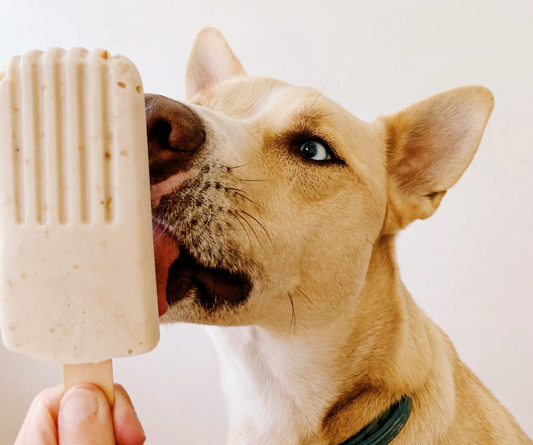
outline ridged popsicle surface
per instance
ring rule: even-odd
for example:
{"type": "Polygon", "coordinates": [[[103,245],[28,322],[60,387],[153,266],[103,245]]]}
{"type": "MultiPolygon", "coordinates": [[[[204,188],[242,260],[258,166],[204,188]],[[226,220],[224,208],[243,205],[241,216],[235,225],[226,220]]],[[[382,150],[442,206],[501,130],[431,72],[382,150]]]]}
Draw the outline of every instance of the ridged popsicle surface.
{"type": "Polygon", "coordinates": [[[76,48],[67,52],[61,49],[34,51],[12,58],[0,74],[0,241],[0,320],[3,341],[8,348],[32,357],[54,362],[72,364],[98,361],[147,352],[157,345],[159,337],[150,201],[147,144],[142,84],[137,69],[127,58],[100,50],[91,51],[76,48]]]}

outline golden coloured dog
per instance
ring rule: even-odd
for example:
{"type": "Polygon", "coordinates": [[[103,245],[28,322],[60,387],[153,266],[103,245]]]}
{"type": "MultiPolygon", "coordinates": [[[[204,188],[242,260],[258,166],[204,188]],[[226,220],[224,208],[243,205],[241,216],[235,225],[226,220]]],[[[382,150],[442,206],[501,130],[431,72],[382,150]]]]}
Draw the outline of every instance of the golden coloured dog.
{"type": "Polygon", "coordinates": [[[187,68],[187,104],[147,94],[146,104],[151,170],[159,302],[163,321],[208,324],[219,357],[221,377],[233,432],[229,441],[242,445],[337,445],[353,437],[404,397],[412,402],[410,417],[390,443],[395,445],[532,444],[515,420],[459,358],[448,337],[419,309],[401,281],[395,258],[395,235],[414,220],[430,217],[473,159],[494,104],[490,90],[473,85],[444,92],[368,124],[316,91],[267,78],[248,77],[219,31],[208,27],[197,36],[187,68]]]}

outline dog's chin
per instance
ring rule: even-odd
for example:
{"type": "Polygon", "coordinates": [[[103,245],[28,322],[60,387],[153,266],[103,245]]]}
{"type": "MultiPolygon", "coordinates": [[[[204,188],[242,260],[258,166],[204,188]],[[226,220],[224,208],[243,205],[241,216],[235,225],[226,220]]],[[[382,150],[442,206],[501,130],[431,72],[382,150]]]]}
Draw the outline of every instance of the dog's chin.
{"type": "MultiPolygon", "coordinates": [[[[208,314],[215,312],[222,307],[229,308],[239,305],[247,299],[252,287],[251,282],[245,274],[231,272],[220,267],[209,267],[202,264],[191,254],[189,249],[179,241],[178,237],[165,230],[161,224],[154,224],[153,229],[159,314],[161,318],[170,309],[172,313],[176,313],[177,306],[189,306],[191,302],[196,309],[208,314]],[[187,304],[183,304],[186,300],[194,300],[187,304]]],[[[189,321],[187,315],[179,320],[172,321],[189,321]]],[[[161,319],[162,322],[169,321],[167,316],[161,319]]]]}

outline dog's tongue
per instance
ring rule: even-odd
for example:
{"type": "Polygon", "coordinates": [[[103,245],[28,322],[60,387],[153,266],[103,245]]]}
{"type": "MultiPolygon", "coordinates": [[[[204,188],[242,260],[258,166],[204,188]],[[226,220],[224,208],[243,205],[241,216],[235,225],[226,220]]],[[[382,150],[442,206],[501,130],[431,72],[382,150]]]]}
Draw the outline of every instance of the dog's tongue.
{"type": "Polygon", "coordinates": [[[165,314],[168,309],[168,305],[166,295],[166,290],[170,266],[179,257],[179,249],[175,241],[170,234],[161,228],[161,227],[154,224],[153,227],[154,251],[155,255],[156,275],[157,290],[158,300],[159,316],[165,314]]]}

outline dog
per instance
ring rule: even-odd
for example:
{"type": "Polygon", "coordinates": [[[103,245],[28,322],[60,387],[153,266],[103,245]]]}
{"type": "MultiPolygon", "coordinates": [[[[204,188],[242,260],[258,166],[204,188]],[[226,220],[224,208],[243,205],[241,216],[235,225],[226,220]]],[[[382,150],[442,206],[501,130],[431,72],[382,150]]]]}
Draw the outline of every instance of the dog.
{"type": "Polygon", "coordinates": [[[514,419],[459,358],[447,335],[418,308],[400,279],[395,257],[395,235],[414,220],[427,218],[435,212],[447,191],[458,181],[475,154],[494,104],[492,93],[484,87],[468,86],[446,91],[369,123],[357,118],[314,89],[294,86],[269,78],[249,77],[221,34],[214,28],[205,28],[196,38],[186,71],[186,101],[182,103],[157,95],[145,95],[159,307],[162,323],[184,322],[211,325],[210,333],[218,354],[223,392],[226,396],[231,428],[229,443],[244,445],[296,445],[379,444],[384,445],[533,444],[514,419]]]}

